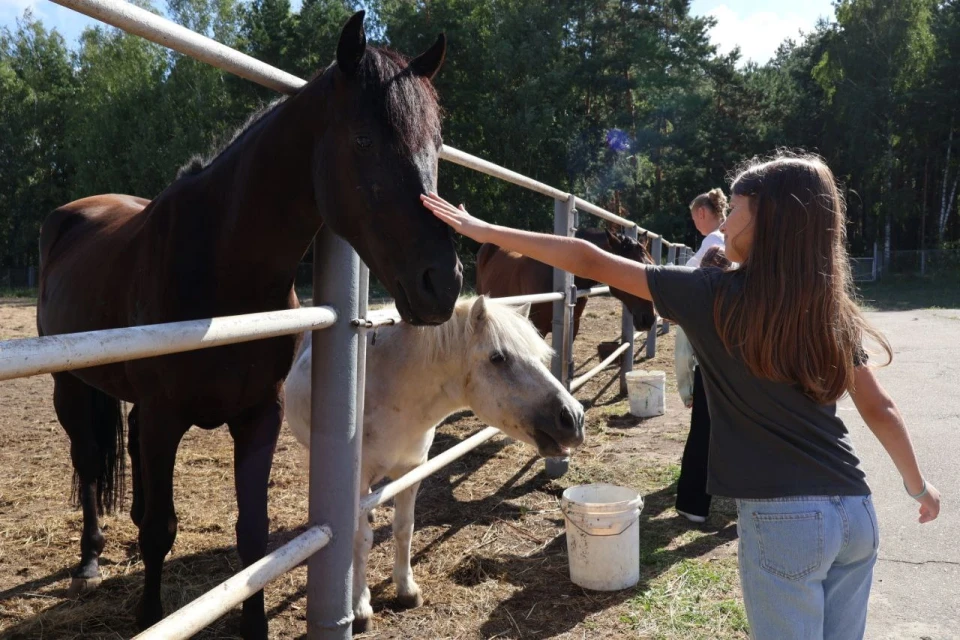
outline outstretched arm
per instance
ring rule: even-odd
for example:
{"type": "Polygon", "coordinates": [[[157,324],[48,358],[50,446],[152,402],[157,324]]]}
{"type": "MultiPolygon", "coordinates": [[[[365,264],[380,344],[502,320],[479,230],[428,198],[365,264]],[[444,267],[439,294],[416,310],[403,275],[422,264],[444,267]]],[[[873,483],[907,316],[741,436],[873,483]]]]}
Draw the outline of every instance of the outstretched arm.
{"type": "Polygon", "coordinates": [[[648,300],[652,300],[644,265],[606,252],[585,241],[579,239],[522,231],[487,223],[472,216],[461,206],[455,207],[432,191],[429,195],[421,195],[421,199],[427,208],[456,231],[479,242],[490,242],[510,251],[514,251],[549,265],[589,279],[601,282],[631,294],[648,300]]]}
{"type": "Polygon", "coordinates": [[[904,421],[895,403],[876,379],[871,369],[865,366],[856,368],[855,381],[855,388],[850,394],[862,418],[887,452],[902,477],[906,490],[911,494],[919,494],[926,486],[926,493],[917,499],[920,504],[919,515],[919,522],[924,523],[936,519],[940,509],[940,495],[935,487],[924,480],[904,421]]]}

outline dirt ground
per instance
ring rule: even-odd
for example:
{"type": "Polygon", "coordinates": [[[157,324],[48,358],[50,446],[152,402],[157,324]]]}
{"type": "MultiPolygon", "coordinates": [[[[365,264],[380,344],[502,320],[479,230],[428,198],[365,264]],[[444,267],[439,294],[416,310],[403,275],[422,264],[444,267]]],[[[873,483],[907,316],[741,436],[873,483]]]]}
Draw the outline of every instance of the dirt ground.
{"type": "MultiPolygon", "coordinates": [[[[588,383],[576,394],[587,408],[588,441],[574,456],[568,475],[551,481],[530,448],[499,436],[424,482],[419,493],[413,571],[427,601],[420,609],[403,611],[394,604],[390,505],[377,510],[369,576],[376,616],[370,638],[740,638],[745,628],[736,579],[734,506],[721,500],[706,526],[692,527],[673,512],[676,476],[690,413],[681,406],[673,373],[673,333],[661,337],[656,358],[647,362],[639,352],[636,366],[668,371],[667,415],[643,421],[629,416],[613,368],[588,383]],[[569,485],[602,481],[635,487],[646,497],[641,522],[641,582],[635,589],[609,594],[583,591],[569,581],[560,494],[569,485]]],[[[136,531],[125,511],[104,519],[107,544],[101,563],[105,579],[97,591],[78,600],[67,599],[68,570],[79,558],[80,513],[70,505],[71,472],[68,442],[54,416],[50,376],[0,382],[0,638],[126,638],[136,634],[132,613],[143,583],[136,531]]],[[[209,432],[194,428],[181,444],[174,481],[180,526],[176,543],[165,565],[163,599],[169,613],[239,570],[233,530],[235,518],[231,441],[225,428],[209,432]]],[[[276,454],[270,488],[271,549],[300,533],[307,511],[306,455],[285,428],[276,454]]],[[[266,597],[272,638],[298,638],[305,634],[305,566],[267,586],[266,597]]],[[[619,303],[602,297],[589,302],[575,349],[578,374],[597,364],[597,343],[619,337],[619,303]]],[[[34,309],[31,303],[0,300],[0,339],[34,336],[34,309]]],[[[469,414],[452,419],[439,432],[432,453],[446,449],[483,426],[469,414]]],[[[239,638],[239,610],[229,613],[197,638],[239,638]]]]}

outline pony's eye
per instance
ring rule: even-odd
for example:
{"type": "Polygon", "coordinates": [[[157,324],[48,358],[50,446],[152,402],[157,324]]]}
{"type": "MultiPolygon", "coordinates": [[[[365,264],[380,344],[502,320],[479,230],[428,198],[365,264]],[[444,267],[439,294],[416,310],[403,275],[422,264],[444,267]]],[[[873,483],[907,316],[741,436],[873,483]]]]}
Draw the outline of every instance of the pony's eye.
{"type": "Polygon", "coordinates": [[[506,355],[503,352],[497,351],[490,354],[490,362],[494,364],[501,364],[507,361],[506,355]]]}
{"type": "Polygon", "coordinates": [[[364,136],[356,136],[356,142],[357,146],[362,149],[367,149],[372,145],[372,141],[370,137],[364,136]]]}

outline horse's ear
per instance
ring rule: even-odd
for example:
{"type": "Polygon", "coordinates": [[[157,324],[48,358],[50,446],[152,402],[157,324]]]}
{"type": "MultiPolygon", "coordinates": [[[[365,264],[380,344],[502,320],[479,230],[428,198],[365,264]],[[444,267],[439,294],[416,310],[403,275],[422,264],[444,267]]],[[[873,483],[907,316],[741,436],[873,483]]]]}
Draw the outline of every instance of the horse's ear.
{"type": "Polygon", "coordinates": [[[366,45],[366,38],[363,25],[365,11],[361,10],[354,14],[348,21],[342,31],[337,49],[337,65],[346,76],[355,74],[365,53],[366,45]]]}
{"type": "Polygon", "coordinates": [[[621,244],[621,240],[619,236],[608,228],[606,228],[605,231],[609,245],[613,251],[619,248],[621,244]]]}
{"type": "Polygon", "coordinates": [[[441,33],[435,42],[428,50],[412,60],[408,66],[413,75],[426,78],[431,80],[435,76],[445,59],[446,45],[446,39],[445,34],[441,33]]]}
{"type": "Polygon", "coordinates": [[[531,303],[528,302],[521,305],[516,309],[518,313],[524,317],[529,319],[531,308],[531,303]]]}
{"type": "Polygon", "coordinates": [[[469,319],[472,326],[476,327],[485,322],[487,317],[486,302],[486,296],[481,295],[476,298],[471,308],[469,319]]]}

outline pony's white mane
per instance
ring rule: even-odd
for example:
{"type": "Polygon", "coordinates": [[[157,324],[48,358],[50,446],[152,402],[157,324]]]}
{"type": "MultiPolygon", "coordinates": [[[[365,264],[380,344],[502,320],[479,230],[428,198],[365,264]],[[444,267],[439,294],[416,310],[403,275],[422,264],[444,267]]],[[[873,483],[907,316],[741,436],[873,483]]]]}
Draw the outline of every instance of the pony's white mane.
{"type": "Polygon", "coordinates": [[[477,298],[467,297],[458,300],[451,318],[441,325],[430,327],[406,327],[416,335],[421,355],[429,362],[436,362],[460,355],[476,338],[491,348],[509,354],[518,354],[542,361],[548,360],[554,352],[529,320],[514,307],[489,298],[485,300],[486,319],[477,326],[470,313],[477,298]]]}

